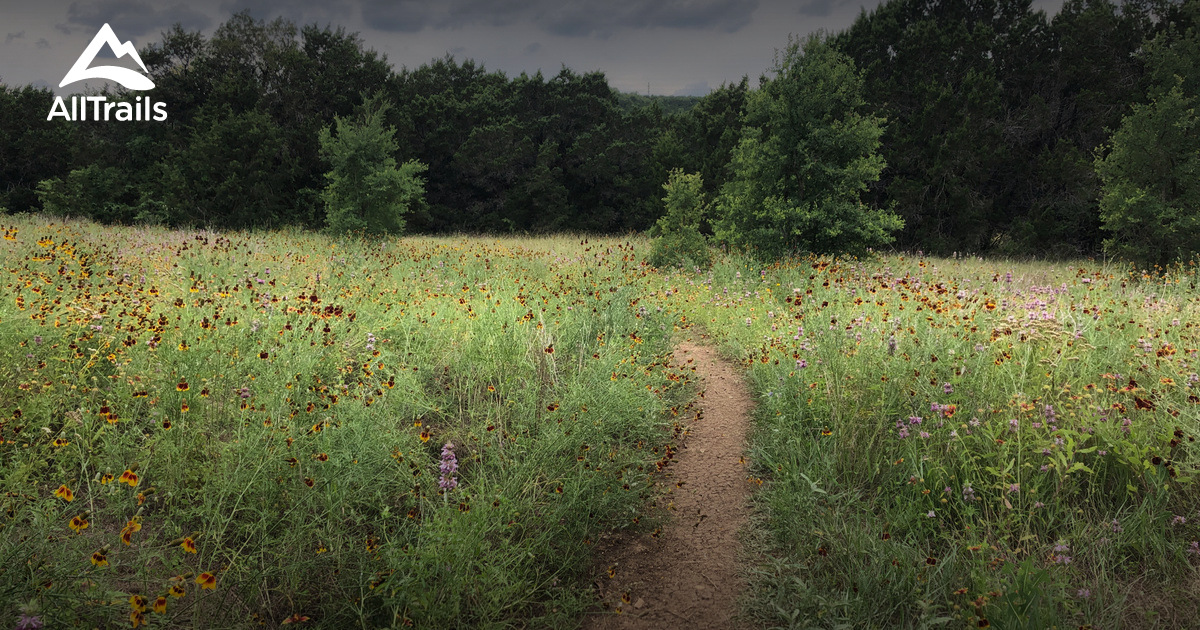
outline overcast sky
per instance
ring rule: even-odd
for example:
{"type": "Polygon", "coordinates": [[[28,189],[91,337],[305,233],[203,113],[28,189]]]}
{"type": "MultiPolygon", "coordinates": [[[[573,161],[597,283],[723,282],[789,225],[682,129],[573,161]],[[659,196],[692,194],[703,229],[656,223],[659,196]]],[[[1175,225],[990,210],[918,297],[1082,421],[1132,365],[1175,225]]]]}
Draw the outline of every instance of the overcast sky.
{"type": "MultiPolygon", "coordinates": [[[[511,75],[540,70],[553,75],[563,64],[577,71],[603,70],[612,86],[622,90],[656,94],[701,94],[748,74],[753,80],[771,64],[775,49],[785,46],[789,34],[803,35],[819,29],[837,31],[851,24],[862,8],[873,9],[880,0],[391,0],[193,0],[189,2],[141,0],[0,0],[0,81],[11,85],[40,84],[55,88],[103,23],[110,23],[120,41],[130,40],[139,48],[158,39],[161,32],[174,23],[208,34],[237,10],[248,8],[255,17],[268,20],[281,15],[301,24],[340,25],[359,33],[367,46],[385,54],[392,65],[414,67],[449,53],[459,59],[470,58],[511,75]]],[[[1035,6],[1053,14],[1063,0],[1035,0],[1035,6]]],[[[63,93],[82,90],[79,84],[67,87],[63,93]]]]}

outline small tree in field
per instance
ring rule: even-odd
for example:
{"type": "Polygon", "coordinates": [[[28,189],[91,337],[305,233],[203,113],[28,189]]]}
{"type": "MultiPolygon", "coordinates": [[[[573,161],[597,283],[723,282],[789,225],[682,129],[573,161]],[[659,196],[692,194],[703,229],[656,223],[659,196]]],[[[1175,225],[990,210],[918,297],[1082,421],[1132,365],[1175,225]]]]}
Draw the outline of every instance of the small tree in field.
{"type": "Polygon", "coordinates": [[[365,100],[354,120],[336,117],[336,135],[330,127],[323,128],[319,134],[320,156],[333,167],[325,174],[328,184],[321,195],[326,207],[326,225],[332,232],[363,231],[369,233],[401,233],[405,225],[404,216],[424,204],[424,181],[419,177],[428,167],[412,159],[398,166],[393,154],[397,149],[393,127],[385,126],[384,117],[390,105],[380,94],[365,100]]]}
{"type": "Polygon", "coordinates": [[[705,203],[702,178],[699,173],[685,174],[680,168],[670,171],[668,182],[663,185],[667,194],[663,199],[665,212],[651,231],[652,236],[656,236],[652,243],[649,263],[657,267],[664,267],[674,265],[707,265],[710,259],[706,240],[699,230],[699,226],[705,212],[705,203]]]}
{"type": "Polygon", "coordinates": [[[717,203],[720,217],[716,235],[733,246],[748,249],[763,257],[781,256],[800,251],[823,253],[853,252],[892,242],[892,232],[902,227],[902,220],[893,213],[870,208],[859,199],[869,183],[877,180],[885,162],[878,153],[883,120],[864,112],[863,79],[850,59],[836,50],[817,34],[801,42],[792,40],[772,71],[776,74],[749,97],[742,136],[731,157],[732,178],[725,184],[717,203]]]}

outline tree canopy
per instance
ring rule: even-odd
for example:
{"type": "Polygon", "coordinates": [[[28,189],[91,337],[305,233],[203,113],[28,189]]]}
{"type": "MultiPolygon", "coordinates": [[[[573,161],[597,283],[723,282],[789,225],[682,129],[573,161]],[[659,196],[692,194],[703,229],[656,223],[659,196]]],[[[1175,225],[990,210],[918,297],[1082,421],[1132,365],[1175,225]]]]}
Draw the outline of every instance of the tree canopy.
{"type": "MultiPolygon", "coordinates": [[[[1068,0],[1052,18],[1025,0],[888,0],[815,48],[792,44],[755,87],[747,77],[699,97],[652,97],[615,91],[601,72],[505,75],[468,59],[440,58],[413,68],[397,68],[343,28],[255,20],[248,12],[236,13],[209,36],[174,27],[139,52],[170,115],[166,122],[46,121],[54,95],[46,89],[0,85],[0,209],[82,214],[104,222],[152,222],[231,229],[287,225],[326,226],[331,153],[321,154],[319,135],[354,114],[370,93],[394,103],[379,123],[393,130],[390,157],[396,164],[423,163],[424,199],[405,214],[405,230],[493,232],[570,230],[612,232],[649,229],[664,212],[660,191],[674,169],[699,175],[704,195],[725,210],[702,219],[697,229],[747,246],[756,230],[791,235],[776,243],[784,250],[841,251],[884,244],[901,219],[892,247],[930,251],[1075,256],[1102,253],[1133,257],[1124,246],[1142,213],[1115,210],[1141,191],[1161,190],[1163,170],[1148,155],[1191,137],[1162,135],[1187,119],[1196,80],[1194,29],[1200,0],[1068,0]],[[822,82],[847,80],[855,93],[822,82]]],[[[1186,221],[1195,214],[1182,172],[1176,169],[1177,189],[1154,197],[1186,221]]],[[[1180,243],[1170,258],[1191,256],[1195,246],[1180,243]]],[[[105,94],[112,100],[133,100],[133,94],[118,90],[105,94]]]]}

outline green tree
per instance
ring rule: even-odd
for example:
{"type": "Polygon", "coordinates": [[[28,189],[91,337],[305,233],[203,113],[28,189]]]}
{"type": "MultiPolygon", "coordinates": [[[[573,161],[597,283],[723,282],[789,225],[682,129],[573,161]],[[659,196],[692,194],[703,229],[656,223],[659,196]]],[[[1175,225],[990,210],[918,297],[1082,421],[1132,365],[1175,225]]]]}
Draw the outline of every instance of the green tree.
{"type": "Polygon", "coordinates": [[[1200,14],[1200,2],[1194,0],[1184,5],[1183,17],[1193,25],[1185,29],[1172,27],[1148,43],[1145,54],[1152,79],[1149,103],[1134,106],[1112,137],[1107,154],[1096,159],[1096,170],[1103,184],[1100,208],[1102,228],[1111,235],[1104,242],[1105,252],[1147,266],[1164,265],[1200,254],[1200,113],[1200,29],[1196,24],[1200,14]]]}
{"type": "Polygon", "coordinates": [[[802,42],[792,40],[773,68],[774,78],[764,78],[762,86],[749,97],[743,135],[732,155],[732,179],[725,184],[717,203],[720,217],[715,231],[720,239],[768,258],[802,251],[828,253],[859,251],[891,242],[892,232],[902,227],[902,221],[892,213],[868,207],[860,198],[870,182],[877,180],[885,164],[878,152],[883,120],[864,112],[863,79],[851,60],[828,44],[823,35],[812,35],[802,42]]]}
{"type": "Polygon", "coordinates": [[[670,171],[668,181],[662,185],[667,194],[663,199],[665,211],[651,230],[651,235],[656,237],[652,242],[649,263],[657,267],[707,265],[710,260],[707,242],[701,233],[699,227],[707,208],[702,178],[699,173],[685,174],[680,168],[670,171]]]}
{"type": "Polygon", "coordinates": [[[285,149],[282,130],[264,111],[254,110],[236,113],[228,105],[204,106],[195,119],[187,142],[171,154],[161,167],[152,167],[154,198],[164,201],[165,216],[152,217],[172,225],[201,225],[221,228],[270,227],[286,223],[293,204],[296,162],[285,149]]]}
{"type": "Polygon", "coordinates": [[[12,88],[0,82],[0,175],[0,206],[14,212],[36,211],[39,203],[36,189],[41,181],[64,176],[70,171],[76,150],[75,125],[58,118],[49,122],[46,117],[54,101],[54,94],[48,89],[29,86],[12,88]]]}
{"type": "Polygon", "coordinates": [[[391,104],[378,94],[364,101],[354,121],[339,117],[335,118],[336,136],[331,127],[324,127],[319,135],[320,155],[333,167],[326,175],[328,183],[322,194],[326,207],[326,224],[333,232],[362,231],[370,233],[401,233],[405,225],[404,216],[424,203],[424,184],[419,176],[427,167],[414,159],[398,166],[393,154],[397,149],[394,127],[384,125],[384,117],[391,104]]]}
{"type": "Polygon", "coordinates": [[[653,164],[660,169],[660,181],[674,167],[690,172],[698,172],[703,178],[706,194],[711,198],[715,197],[728,179],[731,154],[740,138],[749,86],[748,78],[744,77],[739,83],[724,84],[703,97],[693,108],[669,117],[667,130],[663,133],[654,149],[653,164]]]}

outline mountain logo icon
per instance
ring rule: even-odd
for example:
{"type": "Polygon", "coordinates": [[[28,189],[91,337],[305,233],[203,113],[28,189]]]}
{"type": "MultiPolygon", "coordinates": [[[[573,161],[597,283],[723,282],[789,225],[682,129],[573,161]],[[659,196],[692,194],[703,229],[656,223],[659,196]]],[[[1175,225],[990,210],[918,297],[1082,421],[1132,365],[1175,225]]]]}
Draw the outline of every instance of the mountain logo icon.
{"type": "Polygon", "coordinates": [[[148,72],[145,66],[132,43],[128,41],[121,43],[108,23],[105,23],[98,32],[59,85],[60,88],[75,82],[91,79],[101,79],[115,82],[131,90],[150,90],[156,86],[148,77],[131,69],[117,66],[103,66],[89,67],[105,43],[119,59],[129,54],[144,72],[148,72]]]}

